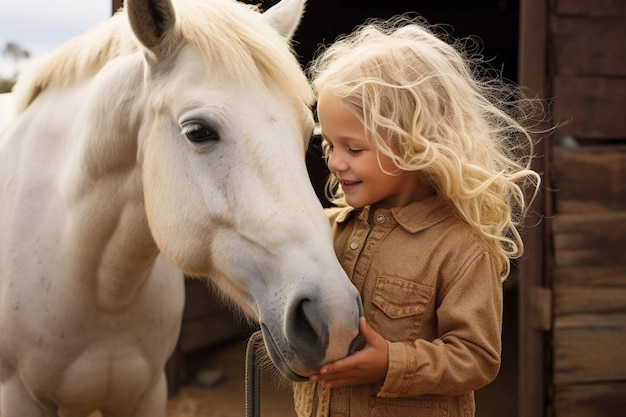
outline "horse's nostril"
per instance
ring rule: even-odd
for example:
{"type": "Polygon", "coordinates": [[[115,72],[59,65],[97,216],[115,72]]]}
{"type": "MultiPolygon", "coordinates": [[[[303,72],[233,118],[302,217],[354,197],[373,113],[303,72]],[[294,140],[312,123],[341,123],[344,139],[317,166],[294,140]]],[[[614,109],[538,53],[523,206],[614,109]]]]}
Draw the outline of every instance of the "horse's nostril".
{"type": "Polygon", "coordinates": [[[303,344],[310,346],[314,346],[318,339],[318,335],[314,323],[310,320],[316,320],[316,318],[307,313],[307,307],[310,307],[311,300],[304,299],[297,306],[295,314],[295,319],[296,327],[295,329],[297,336],[303,344]]]}
{"type": "Polygon", "coordinates": [[[320,326],[322,319],[313,301],[305,298],[297,304],[294,317],[294,335],[297,341],[296,345],[302,346],[305,350],[314,349],[324,343],[328,336],[326,330],[320,326]]]}
{"type": "Polygon", "coordinates": [[[319,306],[311,298],[304,298],[294,304],[287,325],[287,337],[292,348],[299,358],[309,369],[313,369],[320,364],[324,357],[329,341],[329,331],[322,311],[319,306]]]}

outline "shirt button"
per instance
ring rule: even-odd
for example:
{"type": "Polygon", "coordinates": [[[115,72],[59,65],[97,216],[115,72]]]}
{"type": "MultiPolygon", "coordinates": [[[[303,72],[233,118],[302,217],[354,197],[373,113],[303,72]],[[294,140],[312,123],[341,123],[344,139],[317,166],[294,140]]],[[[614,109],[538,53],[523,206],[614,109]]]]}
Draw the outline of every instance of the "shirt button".
{"type": "Polygon", "coordinates": [[[358,248],[359,246],[358,242],[354,241],[352,243],[351,241],[350,248],[354,250],[358,248]]]}
{"type": "Polygon", "coordinates": [[[385,216],[382,214],[378,214],[376,218],[376,221],[379,223],[383,223],[385,220],[385,216]]]}

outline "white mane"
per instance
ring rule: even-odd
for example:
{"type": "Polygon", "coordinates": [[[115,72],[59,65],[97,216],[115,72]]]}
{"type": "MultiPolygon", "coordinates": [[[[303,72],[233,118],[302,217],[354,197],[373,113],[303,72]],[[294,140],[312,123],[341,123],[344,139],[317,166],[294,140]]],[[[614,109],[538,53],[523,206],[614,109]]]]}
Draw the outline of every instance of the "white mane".
{"type": "MultiPolygon", "coordinates": [[[[284,39],[265,23],[256,8],[228,0],[174,0],[177,19],[175,36],[180,36],[185,41],[196,45],[202,53],[204,60],[209,67],[218,63],[235,76],[252,75],[269,84],[279,84],[288,94],[300,97],[306,104],[311,104],[313,99],[311,89],[293,53],[284,48],[284,39]]],[[[37,61],[23,74],[14,89],[17,114],[22,113],[42,91],[48,88],[68,86],[91,77],[112,59],[139,51],[142,47],[132,31],[125,10],[123,9],[112,18],[82,35],[67,42],[53,53],[37,61]]]]}

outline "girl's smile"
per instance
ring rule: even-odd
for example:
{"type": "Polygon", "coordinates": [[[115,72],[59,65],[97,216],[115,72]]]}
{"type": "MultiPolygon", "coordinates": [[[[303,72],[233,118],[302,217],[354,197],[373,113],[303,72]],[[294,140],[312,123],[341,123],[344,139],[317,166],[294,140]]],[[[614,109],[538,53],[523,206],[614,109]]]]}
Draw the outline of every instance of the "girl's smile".
{"type": "Polygon", "coordinates": [[[345,194],[348,194],[358,186],[358,185],[362,183],[359,181],[355,181],[339,180],[342,189],[345,194]]]}

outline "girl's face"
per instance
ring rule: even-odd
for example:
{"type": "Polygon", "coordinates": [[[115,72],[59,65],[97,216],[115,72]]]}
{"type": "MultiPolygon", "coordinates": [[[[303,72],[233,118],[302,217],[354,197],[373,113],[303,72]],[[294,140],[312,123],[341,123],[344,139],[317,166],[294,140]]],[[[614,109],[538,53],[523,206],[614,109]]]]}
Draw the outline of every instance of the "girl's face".
{"type": "Polygon", "coordinates": [[[402,207],[412,202],[421,200],[433,194],[433,189],[423,181],[422,175],[418,172],[399,170],[388,156],[380,153],[380,161],[384,170],[380,166],[378,160],[378,151],[375,145],[367,141],[363,125],[340,98],[322,91],[319,96],[317,109],[323,137],[331,147],[328,160],[328,168],[338,179],[348,205],[355,208],[360,208],[371,204],[372,209],[383,208],[402,207]]]}

